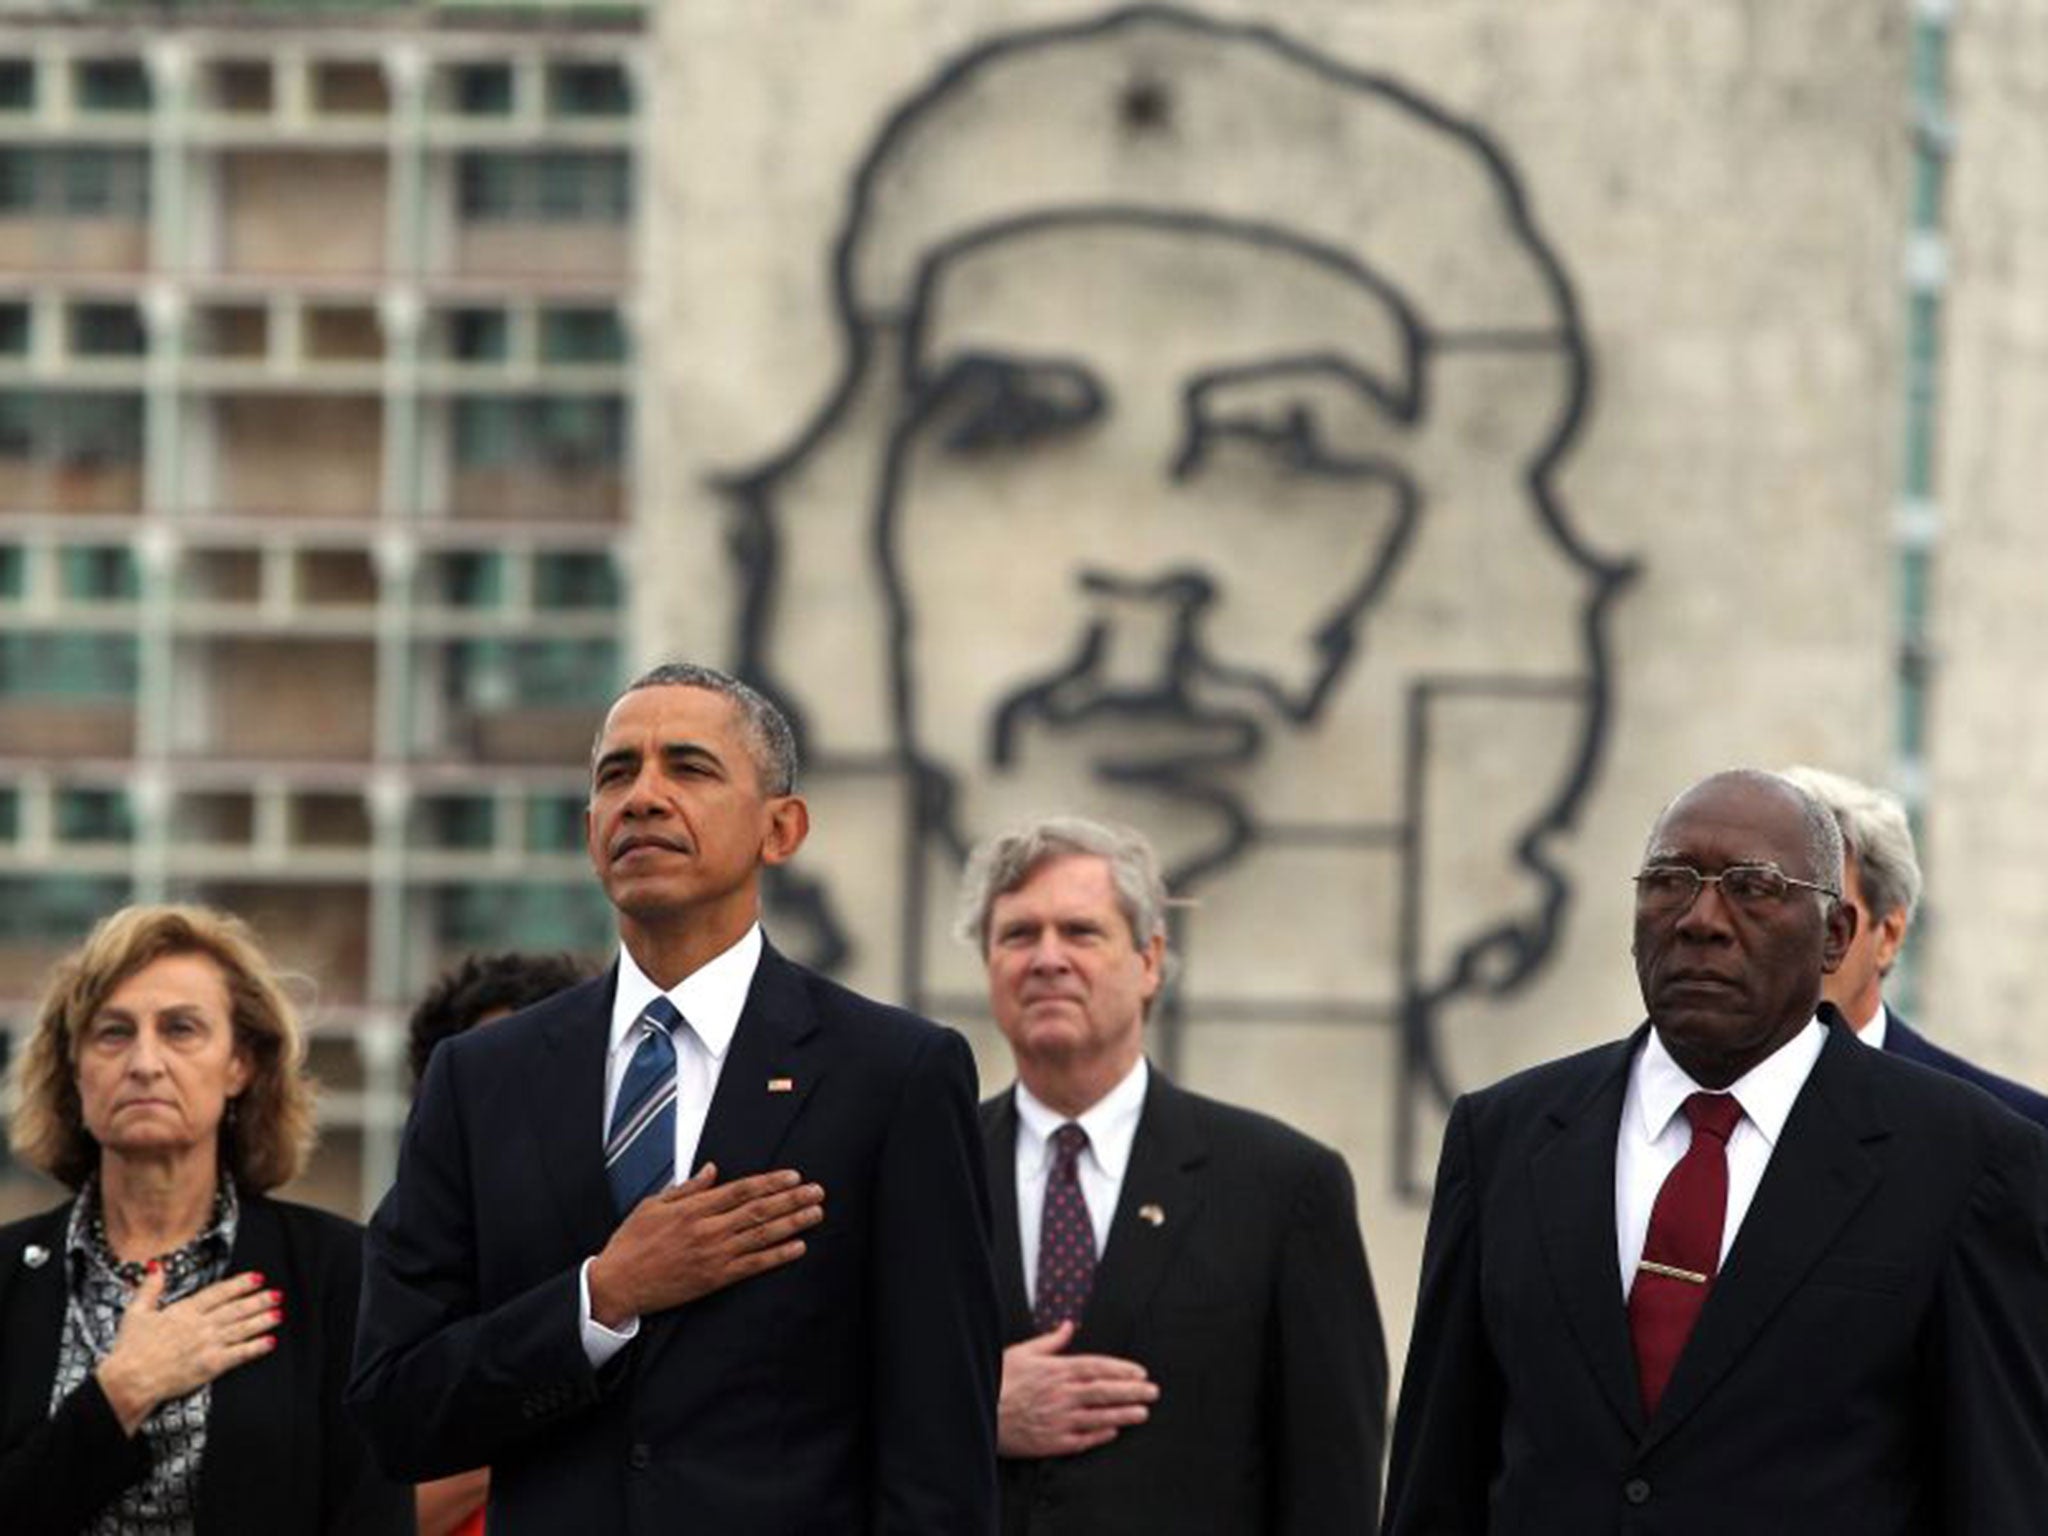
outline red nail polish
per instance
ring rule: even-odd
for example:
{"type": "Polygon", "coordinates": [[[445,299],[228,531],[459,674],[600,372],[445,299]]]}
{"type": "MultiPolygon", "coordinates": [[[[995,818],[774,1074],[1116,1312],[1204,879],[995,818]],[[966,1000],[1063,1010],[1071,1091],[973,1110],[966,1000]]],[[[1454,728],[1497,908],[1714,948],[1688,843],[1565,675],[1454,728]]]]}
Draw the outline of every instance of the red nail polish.
{"type": "Polygon", "coordinates": [[[149,1275],[153,1275],[158,1272],[160,1266],[157,1260],[152,1259],[145,1265],[145,1273],[149,1275]]]}

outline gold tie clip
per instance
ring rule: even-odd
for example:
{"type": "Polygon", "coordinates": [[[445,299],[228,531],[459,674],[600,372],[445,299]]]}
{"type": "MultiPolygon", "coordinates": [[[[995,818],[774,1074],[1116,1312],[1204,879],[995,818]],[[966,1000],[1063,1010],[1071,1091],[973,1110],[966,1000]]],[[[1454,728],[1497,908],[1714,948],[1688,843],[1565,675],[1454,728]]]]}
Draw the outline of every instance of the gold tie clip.
{"type": "Polygon", "coordinates": [[[1711,1276],[1703,1273],[1663,1264],[1646,1259],[1639,1261],[1639,1271],[1645,1271],[1668,1278],[1705,1286],[1710,1283],[1711,1276]]]}

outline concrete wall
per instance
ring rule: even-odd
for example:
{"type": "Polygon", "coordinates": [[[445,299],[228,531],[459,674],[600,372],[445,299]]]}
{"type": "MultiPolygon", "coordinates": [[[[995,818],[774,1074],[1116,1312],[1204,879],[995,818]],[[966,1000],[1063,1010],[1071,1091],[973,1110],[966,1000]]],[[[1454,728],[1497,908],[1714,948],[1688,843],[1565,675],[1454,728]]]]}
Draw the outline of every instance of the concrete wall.
{"type": "Polygon", "coordinates": [[[794,948],[823,904],[856,985],[916,1001],[969,1030],[992,1088],[1009,1074],[979,1009],[971,960],[941,942],[950,872],[903,769],[908,748],[939,770],[964,821],[1082,802],[1145,825],[1187,865],[1218,847],[1219,805],[1248,818],[1249,841],[1197,879],[1177,1071],[1196,1087],[1275,1111],[1344,1150],[1354,1167],[1397,1360],[1411,1309],[1422,1209],[1399,1186],[1432,1166],[1439,1107],[1390,1018],[1404,1007],[1453,1088],[1626,1031],[1640,1015],[1628,956],[1629,878],[1657,807],[1696,775],[1727,764],[1813,760],[1881,779],[1889,746],[1891,583],[1907,159],[1904,7],[1326,0],[1212,7],[1212,18],[1269,23],[1284,43],[1165,25],[1028,48],[947,81],[934,72],[1004,30],[1099,16],[1073,4],[699,2],[657,16],[644,344],[658,365],[645,416],[640,650],[752,663],[803,715],[814,760],[813,904],[770,919],[794,948]],[[1418,517],[1351,632],[1359,646],[1295,723],[1272,704],[1305,702],[1303,623],[1392,538],[1407,496],[1418,517]],[[1181,798],[1106,785],[1103,765],[1227,754],[1236,709],[1257,722],[1255,753],[1198,770],[1181,798]],[[1022,772],[987,756],[999,704],[1039,681],[1078,712],[1060,731],[1023,703],[1022,772]],[[1127,579],[1194,572],[1215,584],[1199,620],[1155,591],[1076,597],[1084,565],[1127,579]],[[1198,474],[1173,475],[1192,401],[1241,430],[1211,436],[1198,474]],[[1049,229],[1040,215],[1073,204],[1168,213],[1164,222],[1049,229]],[[1176,634],[1276,685],[1265,695],[1170,659],[1176,634]],[[1179,218],[1190,209],[1283,232],[1251,256],[1179,218]],[[853,179],[890,113],[913,102],[902,137],[863,189],[853,179]],[[837,296],[829,260],[850,213],[863,231],[837,296]],[[1354,373],[1227,369],[1327,353],[1354,373]],[[1355,259],[1381,286],[1336,278],[1301,245],[1355,259]],[[1059,673],[1091,621],[1110,642],[1094,664],[1059,673]],[[1309,469],[1349,455],[1342,496],[1309,469]]]}
{"type": "Polygon", "coordinates": [[[2040,605],[2048,576],[2048,519],[2042,518],[2042,443],[2048,439],[2048,121],[2041,108],[2048,81],[2048,12],[2017,0],[1993,0],[1965,8],[1952,57],[1951,99],[1957,137],[1946,219],[1954,259],[1939,386],[1940,436],[1937,482],[1944,519],[1932,595],[1936,669],[1928,820],[1923,850],[1929,881],[1924,1022],[1957,1048],[2039,1085],[2048,1079],[2048,1033],[2038,999],[2042,936],[2048,924],[2048,719],[2041,688],[2048,646],[2040,605]]]}

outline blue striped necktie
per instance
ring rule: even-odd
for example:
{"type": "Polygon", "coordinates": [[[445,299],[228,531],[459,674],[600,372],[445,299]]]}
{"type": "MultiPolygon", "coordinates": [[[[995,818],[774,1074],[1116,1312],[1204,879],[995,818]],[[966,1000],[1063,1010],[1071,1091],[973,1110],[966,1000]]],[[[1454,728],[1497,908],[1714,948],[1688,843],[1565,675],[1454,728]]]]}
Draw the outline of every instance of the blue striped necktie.
{"type": "Polygon", "coordinates": [[[684,1020],[667,997],[657,995],[635,1024],[644,1033],[621,1079],[605,1147],[606,1170],[618,1215],[625,1217],[643,1198],[673,1181],[676,1130],[677,1053],[672,1031],[684,1020]]]}

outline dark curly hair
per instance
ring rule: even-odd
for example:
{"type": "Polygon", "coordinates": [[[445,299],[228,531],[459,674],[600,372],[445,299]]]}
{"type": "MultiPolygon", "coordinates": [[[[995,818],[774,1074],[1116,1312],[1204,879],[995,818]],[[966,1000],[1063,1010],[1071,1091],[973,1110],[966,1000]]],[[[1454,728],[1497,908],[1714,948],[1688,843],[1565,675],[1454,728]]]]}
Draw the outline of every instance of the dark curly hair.
{"type": "Polygon", "coordinates": [[[569,954],[505,953],[469,956],[441,976],[421,999],[408,1024],[408,1055],[415,1087],[423,1076],[433,1050],[440,1042],[462,1032],[489,1017],[517,1011],[584,980],[589,972],[584,963],[569,954]]]}

